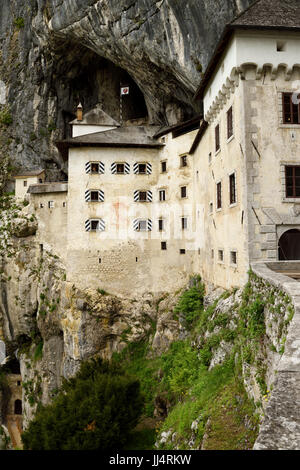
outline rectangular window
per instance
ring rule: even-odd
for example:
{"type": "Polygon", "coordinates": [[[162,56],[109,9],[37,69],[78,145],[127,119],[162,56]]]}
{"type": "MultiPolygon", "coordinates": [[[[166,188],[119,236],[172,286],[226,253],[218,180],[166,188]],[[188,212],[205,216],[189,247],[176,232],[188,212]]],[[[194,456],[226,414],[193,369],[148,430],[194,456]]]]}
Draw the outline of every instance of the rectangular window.
{"type": "Polygon", "coordinates": [[[98,174],[99,172],[99,164],[97,163],[92,163],[91,166],[91,173],[94,174],[98,174]]]}
{"type": "Polygon", "coordinates": [[[180,249],[180,254],[186,254],[186,250],[184,249],[180,249]]]}
{"type": "Polygon", "coordinates": [[[181,219],[181,223],[182,229],[183,230],[187,229],[187,219],[186,217],[182,217],[181,219]]]}
{"type": "Polygon", "coordinates": [[[187,196],[187,189],[184,185],[184,187],[181,187],[181,198],[186,198],[187,196]]]}
{"type": "Polygon", "coordinates": [[[217,184],[217,209],[221,209],[222,207],[222,189],[221,182],[220,182],[218,183],[217,184]]]}
{"type": "Polygon", "coordinates": [[[166,191],[164,190],[159,190],[159,201],[165,201],[166,199],[166,191]]]}
{"type": "Polygon", "coordinates": [[[141,174],[146,174],[146,164],[139,164],[138,167],[138,173],[141,174]]]}
{"type": "Polygon", "coordinates": [[[218,152],[216,151],[220,150],[220,128],[219,123],[215,128],[215,151],[218,152]]]}
{"type": "Polygon", "coordinates": [[[140,191],[139,194],[139,201],[144,202],[148,201],[147,200],[147,192],[145,191],[140,191]]]}
{"type": "Polygon", "coordinates": [[[286,184],[286,197],[289,198],[299,198],[300,196],[300,166],[286,166],[285,168],[286,184]]]}
{"type": "Polygon", "coordinates": [[[54,208],[54,201],[48,201],[48,208],[51,208],[49,209],[54,208]]]}
{"type": "Polygon", "coordinates": [[[186,167],[187,165],[187,156],[181,156],[180,159],[180,167],[186,167]]]}
{"type": "Polygon", "coordinates": [[[90,193],[91,201],[99,201],[99,192],[97,191],[91,191],[90,193]]]}
{"type": "Polygon", "coordinates": [[[234,173],[229,176],[229,182],[230,200],[230,205],[236,203],[236,186],[235,175],[234,173]]]}
{"type": "Polygon", "coordinates": [[[138,230],[141,231],[146,231],[147,229],[147,221],[145,220],[141,220],[140,222],[139,220],[138,226],[138,230]]]}
{"type": "Polygon", "coordinates": [[[125,165],[123,164],[117,164],[117,174],[124,174],[125,172],[125,165]]]}
{"type": "Polygon", "coordinates": [[[167,250],[167,242],[161,242],[161,250],[167,250]]]}
{"type": "MultiPolygon", "coordinates": [[[[299,103],[295,102],[294,104],[293,99],[293,93],[284,93],[282,94],[283,104],[283,123],[286,124],[300,124],[300,107],[299,103]]],[[[295,101],[299,101],[298,99],[295,101]]]]}
{"type": "Polygon", "coordinates": [[[164,221],[163,219],[159,219],[158,222],[158,227],[159,231],[163,231],[164,229],[164,221]]]}
{"type": "Polygon", "coordinates": [[[227,139],[228,139],[233,136],[233,110],[231,106],[227,112],[227,139]]]}
{"type": "Polygon", "coordinates": [[[91,230],[94,231],[98,230],[99,228],[99,221],[97,220],[92,220],[91,223],[91,230]]]}
{"type": "Polygon", "coordinates": [[[27,180],[24,180],[23,182],[23,186],[26,187],[27,187],[27,180]]]}
{"type": "Polygon", "coordinates": [[[224,260],[224,251],[222,250],[218,250],[218,256],[219,262],[223,262],[224,260]]]}
{"type": "Polygon", "coordinates": [[[161,163],[161,172],[164,173],[167,171],[167,163],[168,162],[164,161],[162,162],[161,163]]]}
{"type": "Polygon", "coordinates": [[[236,265],[237,265],[237,252],[235,251],[231,251],[230,254],[230,260],[231,264],[236,265]]]}

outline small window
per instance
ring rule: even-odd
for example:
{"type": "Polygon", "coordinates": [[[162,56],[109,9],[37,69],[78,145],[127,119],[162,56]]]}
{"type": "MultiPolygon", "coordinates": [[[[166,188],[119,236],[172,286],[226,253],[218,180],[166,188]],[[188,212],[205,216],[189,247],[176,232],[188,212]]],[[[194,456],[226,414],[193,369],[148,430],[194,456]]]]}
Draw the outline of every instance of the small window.
{"type": "Polygon", "coordinates": [[[167,163],[166,161],[162,161],[161,164],[161,172],[164,173],[167,171],[167,163]]]}
{"type": "Polygon", "coordinates": [[[222,250],[218,250],[218,258],[219,262],[223,262],[224,260],[224,251],[222,250]]]}
{"type": "Polygon", "coordinates": [[[300,196],[300,166],[286,166],[285,168],[286,184],[286,197],[289,198],[299,198],[300,196]]]}
{"type": "Polygon", "coordinates": [[[40,208],[44,208],[44,204],[42,203],[40,203],[39,206],[40,208]]]}
{"type": "Polygon", "coordinates": [[[99,259],[99,264],[103,263],[102,262],[102,259],[100,257],[99,259]]]}
{"type": "Polygon", "coordinates": [[[117,174],[124,174],[125,172],[125,165],[121,163],[119,164],[117,164],[117,174]]]}
{"type": "Polygon", "coordinates": [[[163,231],[164,229],[164,221],[163,219],[159,219],[158,222],[158,229],[159,231],[163,231]]]}
{"type": "Polygon", "coordinates": [[[212,249],[211,252],[211,258],[214,259],[214,249],[212,249]]]}
{"type": "Polygon", "coordinates": [[[43,183],[43,179],[39,178],[39,183],[42,184],[43,183]]]}
{"type": "Polygon", "coordinates": [[[222,207],[222,186],[220,181],[218,184],[217,182],[217,209],[221,209],[222,207]]]}
{"type": "Polygon", "coordinates": [[[145,191],[140,191],[139,194],[139,201],[142,202],[146,202],[147,200],[147,192],[145,191]]]}
{"type": "Polygon", "coordinates": [[[62,202],[64,203],[62,204],[65,209],[66,206],[66,202],[62,202]]]}
{"type": "Polygon", "coordinates": [[[138,174],[146,174],[146,164],[138,164],[138,174]]]}
{"type": "Polygon", "coordinates": [[[48,201],[48,208],[52,209],[53,207],[54,209],[54,201],[48,201]]]}
{"type": "Polygon", "coordinates": [[[186,254],[186,250],[184,249],[180,249],[180,254],[186,254]]]}
{"type": "Polygon", "coordinates": [[[220,128],[219,123],[215,128],[215,150],[217,153],[220,149],[220,128]]]}
{"type": "Polygon", "coordinates": [[[23,186],[26,187],[27,187],[27,180],[24,180],[23,182],[23,186]]]}
{"type": "Polygon", "coordinates": [[[199,247],[198,249],[198,255],[202,254],[201,253],[201,251],[199,247]]]}
{"type": "Polygon", "coordinates": [[[91,166],[91,173],[94,174],[98,174],[99,172],[99,163],[92,163],[91,166]]]}
{"type": "Polygon", "coordinates": [[[17,381],[17,386],[21,386],[21,381],[17,381]]]}
{"type": "Polygon", "coordinates": [[[164,190],[159,190],[159,201],[165,201],[166,199],[166,191],[164,190]]]}
{"type": "Polygon", "coordinates": [[[181,156],[180,159],[180,167],[186,167],[187,165],[187,156],[185,155],[186,156],[181,156]]]}
{"type": "Polygon", "coordinates": [[[161,242],[161,250],[167,250],[167,242],[161,242]]]}
{"type": "Polygon", "coordinates": [[[93,231],[97,231],[99,228],[99,221],[97,220],[92,220],[91,223],[91,230],[93,231]]]}
{"type": "Polygon", "coordinates": [[[230,261],[232,265],[237,265],[237,252],[235,251],[231,251],[230,254],[230,261]]]}
{"type": "Polygon", "coordinates": [[[212,154],[210,151],[208,159],[209,163],[209,166],[212,162],[212,154]]]}
{"type": "Polygon", "coordinates": [[[282,94],[283,100],[283,123],[286,124],[300,124],[300,111],[299,98],[299,94],[298,97],[292,93],[284,93],[282,94]]]}
{"type": "Polygon", "coordinates": [[[229,183],[230,201],[230,205],[236,203],[236,182],[235,173],[234,173],[229,176],[229,183]]]}
{"type": "Polygon", "coordinates": [[[182,217],[181,220],[181,224],[182,230],[188,229],[187,228],[187,219],[186,217],[182,217]]]}
{"type": "Polygon", "coordinates": [[[138,227],[138,231],[146,231],[147,229],[147,221],[145,220],[141,220],[140,222],[139,220],[138,227]]]}
{"type": "Polygon", "coordinates": [[[138,257],[136,257],[136,264],[138,261],[138,257]]]}
{"type": "Polygon", "coordinates": [[[209,206],[209,213],[212,214],[213,212],[213,203],[211,202],[209,206]]]}
{"type": "Polygon", "coordinates": [[[89,200],[97,202],[99,201],[99,191],[91,191],[90,193],[90,197],[91,199],[89,200]]]}
{"type": "Polygon", "coordinates": [[[284,41],[277,41],[276,48],[277,52],[282,52],[286,51],[286,42],[284,41]]]}
{"type": "Polygon", "coordinates": [[[182,187],[181,188],[181,198],[186,198],[187,196],[187,188],[188,187],[184,186],[182,187]]]}
{"type": "Polygon", "coordinates": [[[233,135],[233,110],[231,106],[227,112],[227,139],[230,139],[233,135]]]}

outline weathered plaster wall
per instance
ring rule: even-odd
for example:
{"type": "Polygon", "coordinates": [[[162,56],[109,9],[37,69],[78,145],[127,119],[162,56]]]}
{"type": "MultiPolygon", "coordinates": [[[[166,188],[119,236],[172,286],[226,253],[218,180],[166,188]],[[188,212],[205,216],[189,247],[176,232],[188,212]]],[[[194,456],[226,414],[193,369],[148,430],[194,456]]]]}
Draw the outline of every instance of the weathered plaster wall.
{"type": "Polygon", "coordinates": [[[242,287],[247,281],[248,261],[247,226],[248,222],[246,198],[247,194],[247,184],[245,174],[245,156],[242,149],[244,120],[243,97],[243,82],[237,80],[236,87],[234,86],[229,90],[217,112],[210,118],[208,127],[198,147],[193,156],[194,164],[194,176],[195,200],[198,204],[197,215],[197,238],[199,242],[200,252],[197,264],[197,271],[201,273],[207,283],[225,288],[242,287]],[[235,172],[236,204],[230,204],[230,195],[229,176],[235,172]],[[227,139],[227,111],[232,106],[233,112],[233,136],[227,139]],[[222,208],[217,209],[217,185],[221,182],[222,208]],[[218,124],[220,128],[220,150],[216,152],[215,129],[218,124]],[[233,250],[237,253],[237,263],[235,267],[231,262],[230,254],[233,250]],[[223,262],[219,257],[219,250],[223,250],[223,262]]]}

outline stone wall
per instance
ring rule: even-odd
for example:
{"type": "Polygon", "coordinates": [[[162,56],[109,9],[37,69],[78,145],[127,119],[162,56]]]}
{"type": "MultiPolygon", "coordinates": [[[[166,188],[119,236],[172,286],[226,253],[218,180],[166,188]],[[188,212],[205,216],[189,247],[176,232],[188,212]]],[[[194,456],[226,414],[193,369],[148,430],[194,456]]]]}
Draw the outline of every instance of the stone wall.
{"type": "MultiPolygon", "coordinates": [[[[254,448],[256,450],[300,450],[300,444],[300,344],[300,283],[270,269],[269,263],[252,263],[252,270],[260,280],[262,288],[272,289],[276,291],[281,298],[280,304],[282,301],[282,295],[288,296],[291,300],[294,308],[294,315],[289,326],[287,336],[282,338],[282,344],[281,357],[274,362],[271,369],[274,380],[273,388],[265,410],[265,417],[260,429],[260,432],[254,448]]],[[[272,269],[282,269],[283,263],[271,263],[272,269]]],[[[292,263],[287,263],[289,269],[292,263]]],[[[271,381],[271,375],[268,380],[271,381]]]]}

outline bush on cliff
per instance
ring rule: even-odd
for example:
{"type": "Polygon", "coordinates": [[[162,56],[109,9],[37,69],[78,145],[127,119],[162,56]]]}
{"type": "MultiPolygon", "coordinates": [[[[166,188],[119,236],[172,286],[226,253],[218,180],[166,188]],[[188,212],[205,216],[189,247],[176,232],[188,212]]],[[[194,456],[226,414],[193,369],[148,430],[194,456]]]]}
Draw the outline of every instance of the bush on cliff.
{"type": "Polygon", "coordinates": [[[62,389],[51,404],[40,409],[26,431],[22,435],[24,449],[39,450],[110,450],[121,449],[126,442],[129,433],[136,425],[143,409],[143,397],[140,391],[140,385],[138,381],[125,375],[118,365],[111,365],[99,359],[83,363],[76,377],[64,382],[62,389]]]}

